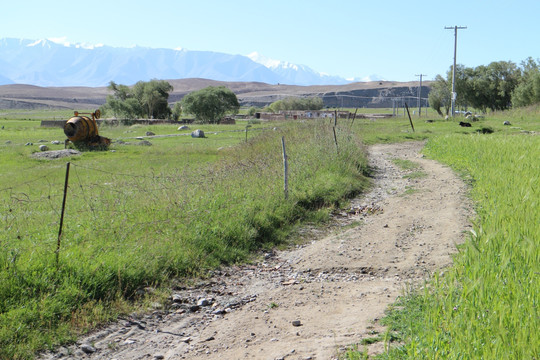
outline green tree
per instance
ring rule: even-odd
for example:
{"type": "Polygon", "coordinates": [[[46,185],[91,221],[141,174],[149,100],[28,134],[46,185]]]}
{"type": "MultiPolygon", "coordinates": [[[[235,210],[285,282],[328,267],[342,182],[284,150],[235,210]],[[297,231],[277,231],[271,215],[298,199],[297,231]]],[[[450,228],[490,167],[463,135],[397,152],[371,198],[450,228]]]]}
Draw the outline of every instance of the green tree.
{"type": "Polygon", "coordinates": [[[441,116],[448,115],[449,110],[451,106],[451,89],[447,81],[441,75],[437,75],[429,93],[428,98],[430,106],[441,116]],[[441,109],[444,108],[444,114],[441,109]]]}
{"type": "Polygon", "coordinates": [[[530,57],[521,63],[522,76],[519,83],[512,94],[512,105],[517,107],[526,106],[538,103],[540,103],[540,58],[537,62],[530,57]]]}
{"type": "Polygon", "coordinates": [[[229,89],[223,86],[216,87],[210,86],[200,90],[192,92],[185,96],[181,101],[183,110],[188,113],[195,115],[200,122],[207,123],[216,123],[227,113],[237,114],[240,106],[236,95],[229,89]]]}
{"type": "Polygon", "coordinates": [[[252,106],[248,109],[247,113],[249,116],[253,116],[259,111],[260,111],[257,107],[253,106],[252,106]]]}
{"type": "Polygon", "coordinates": [[[172,110],[172,114],[173,118],[175,121],[179,120],[180,117],[182,113],[182,106],[180,101],[175,103],[173,108],[172,110]]]}
{"type": "Polygon", "coordinates": [[[318,97],[308,97],[304,98],[298,97],[288,97],[281,100],[276,101],[269,105],[270,109],[274,112],[284,111],[289,110],[319,110],[323,108],[324,104],[322,98],[318,97]]]}
{"type": "Polygon", "coordinates": [[[113,91],[112,95],[107,96],[107,100],[102,109],[106,112],[112,112],[115,117],[121,117],[129,119],[134,119],[138,117],[155,118],[169,118],[171,114],[171,110],[168,104],[169,93],[174,88],[166,81],[154,79],[148,82],[142,81],[137,82],[132,88],[121,84],[117,84],[112,80],[107,88],[113,91]]]}
{"type": "MultiPolygon", "coordinates": [[[[503,110],[511,107],[511,96],[520,79],[521,72],[515,63],[507,61],[491,62],[488,66],[481,65],[475,68],[469,68],[459,65],[456,68],[456,77],[455,86],[457,95],[456,104],[462,106],[471,106],[485,112],[487,109],[494,110],[503,110]]],[[[451,83],[452,73],[452,66],[447,74],[448,82],[451,83]]]]}
{"type": "Polygon", "coordinates": [[[162,119],[170,117],[171,113],[170,107],[168,105],[169,92],[173,91],[173,87],[167,81],[153,79],[149,82],[139,81],[134,85],[133,90],[134,95],[138,100],[141,105],[146,111],[147,118],[162,119]]]}

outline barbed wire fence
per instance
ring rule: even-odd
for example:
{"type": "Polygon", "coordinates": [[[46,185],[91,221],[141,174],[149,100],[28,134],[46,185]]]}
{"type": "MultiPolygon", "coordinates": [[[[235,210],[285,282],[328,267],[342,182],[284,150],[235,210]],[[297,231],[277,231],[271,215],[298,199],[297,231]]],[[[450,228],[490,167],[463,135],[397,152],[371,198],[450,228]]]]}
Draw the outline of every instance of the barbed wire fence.
{"type": "MultiPolygon", "coordinates": [[[[248,219],[244,232],[253,232],[250,222],[257,221],[257,210],[276,207],[294,191],[295,182],[304,181],[317,173],[316,158],[323,156],[339,157],[338,141],[346,136],[350,119],[340,120],[340,125],[335,118],[325,131],[312,129],[317,142],[325,144],[323,152],[310,157],[303,156],[312,149],[293,133],[268,132],[261,135],[274,137],[273,149],[261,152],[251,149],[250,142],[244,144],[243,152],[216,166],[179,166],[159,164],[129,171],[116,169],[113,164],[71,162],[68,181],[65,181],[65,163],[56,163],[37,177],[13,184],[0,190],[0,269],[15,269],[46,258],[51,267],[61,267],[62,263],[76,261],[77,257],[99,262],[99,256],[129,256],[133,253],[152,252],[154,247],[162,249],[161,256],[166,249],[181,248],[188,241],[196,241],[229,231],[227,221],[232,216],[248,219]],[[62,217],[64,190],[66,184],[65,216],[62,217]],[[286,137],[288,152],[284,155],[286,137]]],[[[235,247],[237,240],[233,235],[222,235],[225,246],[235,247]]]]}

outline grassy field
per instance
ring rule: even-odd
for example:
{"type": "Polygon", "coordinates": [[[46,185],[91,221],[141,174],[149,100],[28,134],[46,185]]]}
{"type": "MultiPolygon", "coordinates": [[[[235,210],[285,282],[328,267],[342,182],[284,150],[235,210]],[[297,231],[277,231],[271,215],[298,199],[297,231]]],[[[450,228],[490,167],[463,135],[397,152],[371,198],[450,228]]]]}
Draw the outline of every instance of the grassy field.
{"type": "Polygon", "coordinates": [[[50,140],[63,140],[63,129],[43,129],[33,120],[4,120],[0,140],[0,228],[0,359],[31,359],[35,351],[73,340],[75,335],[112,318],[145,301],[145,287],[159,288],[173,281],[186,281],[220,265],[248,261],[256,250],[284,244],[288,234],[299,222],[327,220],[329,210],[366,187],[366,161],[361,143],[347,128],[337,127],[338,150],[334,142],[332,128],[325,123],[283,124],[275,129],[269,124],[251,126],[247,143],[244,131],[246,125],[200,126],[208,136],[204,139],[194,139],[189,136],[160,137],[150,138],[153,146],[140,146],[137,137],[150,130],[159,135],[177,133],[176,125],[101,127],[100,134],[116,140],[121,139],[131,144],[114,143],[110,151],[85,153],[81,156],[62,160],[36,160],[29,156],[44,139],[53,150],[64,146],[50,144],[50,140]],[[65,218],[57,264],[56,250],[66,164],[69,159],[71,165],[65,218]],[[289,198],[284,200],[281,143],[282,135],[286,142],[289,161],[289,198]]]}
{"type": "Polygon", "coordinates": [[[538,332],[538,225],[539,137],[530,133],[540,131],[539,110],[533,107],[519,112],[494,114],[466,129],[439,118],[413,117],[414,133],[407,118],[372,120],[338,121],[337,149],[328,120],[299,123],[252,124],[246,141],[246,124],[190,126],[206,131],[206,140],[183,136],[147,138],[153,146],[137,145],[148,130],[158,135],[180,134],[175,125],[131,126],[103,126],[99,133],[114,140],[112,151],[84,153],[81,157],[52,161],[31,159],[42,139],[52,150],[64,148],[49,141],[65,139],[62,129],[40,128],[38,118],[50,118],[51,113],[27,114],[0,121],[0,223],[0,359],[28,359],[38,350],[73,341],[76,335],[160,296],[160,289],[151,297],[144,289],[165,286],[172,281],[186,281],[220,265],[248,261],[257,250],[287,243],[287,236],[299,222],[327,220],[328,210],[367,187],[364,144],[428,139],[426,154],[456,168],[472,185],[471,195],[478,206],[475,232],[456,258],[456,266],[444,276],[435,276],[426,289],[403,298],[388,318],[406,344],[390,353],[393,358],[486,358],[539,357],[533,336],[538,332]],[[66,160],[71,162],[68,196],[58,264],[55,256],[66,165],[66,160]],[[286,139],[290,171],[290,198],[284,202],[282,178],[281,137],[286,139]],[[477,132],[483,128],[493,129],[492,135],[477,132]],[[503,126],[508,119],[513,125],[503,126]]]}
{"type": "MultiPolygon", "coordinates": [[[[477,217],[474,221],[474,228],[465,244],[460,247],[453,267],[435,275],[422,289],[410,291],[395,304],[384,321],[389,327],[391,334],[404,342],[402,346],[390,346],[391,351],[380,357],[384,359],[538,359],[540,355],[538,306],[540,290],[540,253],[539,249],[540,229],[540,141],[538,134],[540,127],[540,112],[538,106],[490,115],[480,126],[489,126],[496,131],[491,135],[452,133],[430,136],[424,151],[426,155],[454,168],[471,186],[470,195],[475,204],[477,217]],[[511,121],[511,126],[503,126],[502,121],[511,121]]],[[[351,351],[346,356],[350,359],[366,358],[365,352],[351,351]]]]}

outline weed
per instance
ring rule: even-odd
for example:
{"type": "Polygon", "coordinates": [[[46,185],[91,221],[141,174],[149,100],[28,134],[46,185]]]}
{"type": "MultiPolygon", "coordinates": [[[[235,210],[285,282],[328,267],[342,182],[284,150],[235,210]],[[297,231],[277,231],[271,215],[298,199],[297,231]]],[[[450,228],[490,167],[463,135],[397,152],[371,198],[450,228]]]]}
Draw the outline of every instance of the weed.
{"type": "Polygon", "coordinates": [[[391,160],[393,163],[403,170],[413,170],[419,168],[420,166],[419,164],[414,162],[410,160],[404,159],[395,158],[391,160]]]}
{"type": "Polygon", "coordinates": [[[426,178],[428,174],[422,171],[416,171],[404,175],[403,178],[410,179],[419,179],[426,178]]]}

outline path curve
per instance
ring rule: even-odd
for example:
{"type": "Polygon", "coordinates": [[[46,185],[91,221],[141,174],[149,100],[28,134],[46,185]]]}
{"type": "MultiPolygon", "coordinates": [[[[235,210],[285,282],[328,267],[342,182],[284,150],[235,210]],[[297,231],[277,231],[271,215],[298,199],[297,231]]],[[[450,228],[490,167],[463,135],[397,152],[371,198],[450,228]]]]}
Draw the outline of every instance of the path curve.
{"type": "MultiPolygon", "coordinates": [[[[175,289],[169,309],[157,309],[151,314],[122,320],[81,340],[76,345],[43,355],[42,359],[222,359],[334,359],[345,347],[382,330],[377,322],[388,305],[396,300],[407,283],[419,283],[435,270],[451,265],[451,255],[469,227],[470,206],[466,198],[466,186],[449,168],[420,155],[424,142],[410,142],[397,144],[374,145],[369,148],[369,164],[376,169],[373,190],[352,202],[351,210],[334,216],[340,225],[323,238],[310,229],[309,236],[319,238],[291,250],[267,253],[258,264],[216,271],[211,279],[188,289],[175,289]],[[401,170],[391,159],[409,160],[421,167],[415,170],[401,170]]],[[[381,343],[370,347],[370,353],[381,351],[381,343]]]]}

